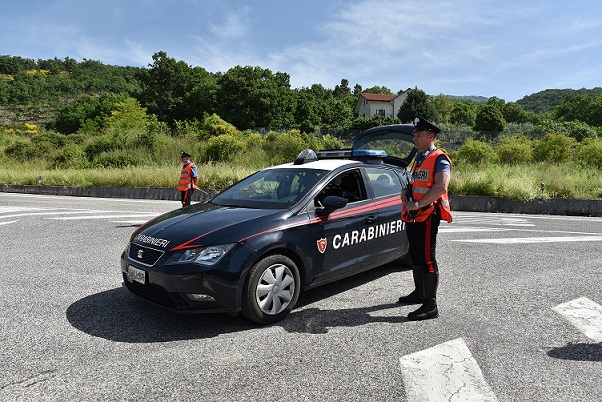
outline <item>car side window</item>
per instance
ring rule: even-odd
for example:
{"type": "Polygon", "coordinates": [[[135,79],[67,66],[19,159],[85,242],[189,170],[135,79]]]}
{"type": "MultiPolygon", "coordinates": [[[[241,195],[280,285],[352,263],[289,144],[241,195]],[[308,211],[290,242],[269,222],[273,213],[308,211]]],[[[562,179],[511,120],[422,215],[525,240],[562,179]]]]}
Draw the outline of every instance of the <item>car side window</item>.
{"type": "Polygon", "coordinates": [[[363,180],[358,170],[350,170],[339,175],[326,184],[324,188],[320,192],[315,199],[317,202],[321,202],[326,196],[339,196],[348,199],[349,203],[365,200],[367,197],[365,187],[363,183],[363,180]]]}
{"type": "Polygon", "coordinates": [[[373,168],[365,168],[369,182],[374,192],[375,199],[382,196],[399,195],[402,188],[399,178],[393,170],[373,168]]]}

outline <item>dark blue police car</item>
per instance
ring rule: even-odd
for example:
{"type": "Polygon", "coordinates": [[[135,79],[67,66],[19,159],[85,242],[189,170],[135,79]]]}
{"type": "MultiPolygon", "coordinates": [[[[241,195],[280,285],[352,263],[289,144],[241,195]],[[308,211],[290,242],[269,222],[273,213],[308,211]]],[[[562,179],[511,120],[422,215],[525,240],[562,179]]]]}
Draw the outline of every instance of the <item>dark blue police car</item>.
{"type": "Polygon", "coordinates": [[[121,258],[121,267],[125,287],[138,296],[157,305],[181,312],[216,312],[241,313],[249,319],[264,324],[282,320],[294,307],[301,291],[331,282],[405,257],[409,249],[401,218],[401,201],[399,195],[409,178],[406,168],[416,153],[412,140],[413,125],[393,125],[373,128],[358,135],[351,149],[315,152],[306,149],[294,162],[264,169],[238,182],[209,201],[178,209],[151,220],[134,232],[121,258]]]}

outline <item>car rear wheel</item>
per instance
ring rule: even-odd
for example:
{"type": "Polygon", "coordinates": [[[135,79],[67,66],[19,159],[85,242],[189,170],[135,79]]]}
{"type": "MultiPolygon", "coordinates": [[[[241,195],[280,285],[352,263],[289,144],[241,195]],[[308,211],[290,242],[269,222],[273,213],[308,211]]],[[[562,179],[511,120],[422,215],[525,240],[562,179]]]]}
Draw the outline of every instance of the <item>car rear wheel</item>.
{"type": "Polygon", "coordinates": [[[295,263],[288,257],[281,255],[272,255],[261,260],[252,267],[243,294],[242,314],[250,320],[263,324],[273,323],[286,317],[296,304],[300,291],[300,278],[299,271],[295,263]]]}

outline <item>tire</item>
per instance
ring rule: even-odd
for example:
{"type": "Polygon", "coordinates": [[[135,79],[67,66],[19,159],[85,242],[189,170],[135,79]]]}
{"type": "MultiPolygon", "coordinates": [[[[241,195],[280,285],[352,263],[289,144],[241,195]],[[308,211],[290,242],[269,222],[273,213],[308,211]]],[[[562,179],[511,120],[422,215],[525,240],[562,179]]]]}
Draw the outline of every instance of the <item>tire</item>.
{"type": "Polygon", "coordinates": [[[242,313],[246,318],[261,324],[267,324],[279,321],[286,317],[294,307],[300,294],[300,278],[299,271],[295,263],[288,257],[281,255],[271,255],[257,262],[251,269],[243,292],[242,313]]]}

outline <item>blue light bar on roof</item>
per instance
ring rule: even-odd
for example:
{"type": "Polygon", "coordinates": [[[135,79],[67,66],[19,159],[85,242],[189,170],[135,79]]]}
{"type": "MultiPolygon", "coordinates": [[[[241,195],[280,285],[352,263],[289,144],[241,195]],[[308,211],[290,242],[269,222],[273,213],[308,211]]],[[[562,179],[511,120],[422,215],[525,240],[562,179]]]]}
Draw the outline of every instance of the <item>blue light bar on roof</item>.
{"type": "Polygon", "coordinates": [[[383,158],[387,156],[386,152],[383,150],[353,150],[352,155],[352,157],[374,157],[383,158]]]}
{"type": "Polygon", "coordinates": [[[316,153],[319,159],[342,159],[351,157],[352,153],[352,151],[347,149],[343,149],[339,150],[328,150],[320,151],[316,153]]]}

